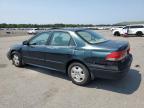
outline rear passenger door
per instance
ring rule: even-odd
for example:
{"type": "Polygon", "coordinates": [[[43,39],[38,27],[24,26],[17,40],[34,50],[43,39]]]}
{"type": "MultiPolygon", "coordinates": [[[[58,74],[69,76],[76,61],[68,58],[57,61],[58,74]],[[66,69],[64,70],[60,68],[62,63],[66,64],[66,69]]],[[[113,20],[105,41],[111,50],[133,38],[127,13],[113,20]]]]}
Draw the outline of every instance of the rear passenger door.
{"type": "Polygon", "coordinates": [[[73,39],[69,33],[67,32],[58,31],[54,31],[52,35],[51,39],[48,46],[46,48],[46,59],[45,57],[46,62],[47,63],[45,63],[47,67],[54,69],[54,70],[63,71],[65,70],[65,65],[68,60],[72,58],[74,51],[75,47],[75,43],[73,39]]]}

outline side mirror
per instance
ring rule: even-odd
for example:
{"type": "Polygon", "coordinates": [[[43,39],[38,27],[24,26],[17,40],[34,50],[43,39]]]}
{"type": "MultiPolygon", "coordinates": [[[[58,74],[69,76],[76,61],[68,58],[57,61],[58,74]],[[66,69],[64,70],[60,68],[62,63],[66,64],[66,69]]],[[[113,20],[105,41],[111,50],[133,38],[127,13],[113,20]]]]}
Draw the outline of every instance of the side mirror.
{"type": "Polygon", "coordinates": [[[23,41],[23,45],[29,45],[28,41],[26,40],[27,41],[23,41]]]}

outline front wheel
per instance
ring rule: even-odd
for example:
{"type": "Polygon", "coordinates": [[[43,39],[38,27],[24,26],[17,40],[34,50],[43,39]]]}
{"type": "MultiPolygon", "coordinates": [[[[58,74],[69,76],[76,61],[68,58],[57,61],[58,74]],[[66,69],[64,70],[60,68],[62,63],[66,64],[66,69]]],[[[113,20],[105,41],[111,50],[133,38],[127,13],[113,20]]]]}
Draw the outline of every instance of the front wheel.
{"type": "Polygon", "coordinates": [[[114,33],[114,36],[120,36],[121,35],[118,31],[114,33]]]}
{"type": "Polygon", "coordinates": [[[73,83],[81,86],[88,84],[90,80],[90,74],[86,66],[80,63],[72,63],[68,68],[68,74],[71,79],[73,83]]]}
{"type": "Polygon", "coordinates": [[[21,57],[19,53],[17,52],[15,52],[12,56],[12,63],[17,67],[21,67],[23,65],[21,57]]]}

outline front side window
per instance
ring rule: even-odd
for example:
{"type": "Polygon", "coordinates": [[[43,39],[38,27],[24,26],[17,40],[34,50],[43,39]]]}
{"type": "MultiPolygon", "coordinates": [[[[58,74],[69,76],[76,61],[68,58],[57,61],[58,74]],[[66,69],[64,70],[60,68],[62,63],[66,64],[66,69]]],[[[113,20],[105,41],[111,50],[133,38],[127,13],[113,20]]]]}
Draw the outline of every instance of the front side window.
{"type": "Polygon", "coordinates": [[[50,33],[42,33],[32,39],[29,43],[31,45],[45,45],[47,42],[50,35],[50,33]]]}
{"type": "Polygon", "coordinates": [[[103,42],[107,40],[101,36],[101,35],[96,33],[95,31],[91,30],[82,30],[75,32],[84,40],[89,43],[93,44],[103,42]]]}
{"type": "Polygon", "coordinates": [[[130,27],[128,26],[127,26],[122,29],[128,29],[130,27]]]}
{"type": "Polygon", "coordinates": [[[71,36],[67,33],[63,32],[54,32],[53,37],[51,41],[51,45],[56,46],[69,46],[71,40],[71,36]]]}

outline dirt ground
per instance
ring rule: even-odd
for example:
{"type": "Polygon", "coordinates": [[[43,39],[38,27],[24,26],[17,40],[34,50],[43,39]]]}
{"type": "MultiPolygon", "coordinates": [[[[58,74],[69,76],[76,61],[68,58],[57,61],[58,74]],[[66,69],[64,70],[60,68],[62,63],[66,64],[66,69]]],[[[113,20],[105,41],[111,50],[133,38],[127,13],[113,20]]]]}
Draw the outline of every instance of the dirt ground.
{"type": "MultiPolygon", "coordinates": [[[[131,52],[133,55],[133,62],[130,70],[128,74],[122,79],[117,81],[100,79],[95,79],[92,83],[85,87],[78,86],[71,83],[65,75],[58,72],[52,71],[31,66],[27,66],[22,68],[18,68],[13,66],[6,56],[9,46],[10,46],[16,43],[19,43],[29,38],[31,36],[22,36],[19,34],[16,36],[10,35],[12,36],[0,36],[0,108],[144,108],[144,79],[143,81],[144,74],[144,37],[130,37],[126,38],[122,37],[116,37],[112,36],[111,32],[102,30],[97,32],[104,35],[107,39],[120,40],[125,40],[130,42],[131,48],[131,52]]],[[[1,31],[0,35],[2,35],[1,31]]]]}

